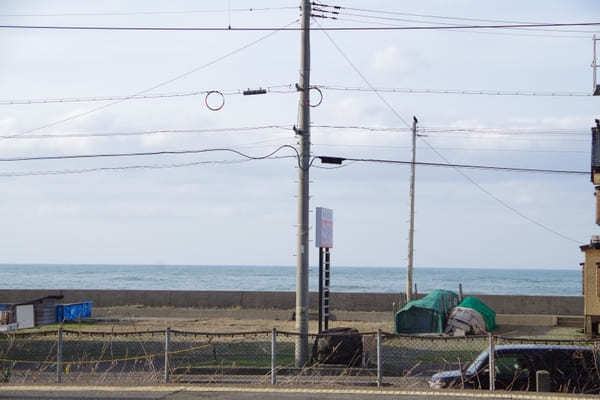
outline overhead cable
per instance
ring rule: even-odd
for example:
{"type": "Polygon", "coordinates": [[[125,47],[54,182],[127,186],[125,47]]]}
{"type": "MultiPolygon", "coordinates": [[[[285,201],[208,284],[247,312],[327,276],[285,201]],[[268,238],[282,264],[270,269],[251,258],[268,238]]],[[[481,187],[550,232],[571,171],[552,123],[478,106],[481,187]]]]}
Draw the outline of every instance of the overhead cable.
{"type": "MultiPolygon", "coordinates": [[[[0,105],[22,105],[37,104],[60,103],[102,102],[102,101],[125,100],[141,100],[167,98],[187,97],[205,95],[215,91],[214,89],[206,90],[199,90],[165,93],[155,93],[135,95],[122,95],[102,96],[80,97],[65,97],[43,98],[19,99],[10,99],[0,100],[0,105]]],[[[262,89],[269,93],[295,93],[296,91],[294,84],[283,84],[267,86],[262,89]]],[[[244,95],[245,89],[231,89],[229,90],[217,90],[224,95],[244,95]]]]}
{"type": "Polygon", "coordinates": [[[166,80],[160,82],[152,86],[134,93],[130,96],[104,104],[86,111],[80,112],[65,118],[58,120],[33,128],[20,132],[16,136],[24,135],[76,119],[83,117],[123,102],[129,100],[129,97],[139,96],[147,93],[181,79],[201,70],[209,67],[248,48],[253,46],[273,36],[284,28],[292,25],[298,22],[298,20],[294,20],[278,30],[269,33],[247,43],[207,62],[192,69],[166,80]]]}
{"type": "MultiPolygon", "coordinates": [[[[36,176],[59,175],[65,175],[115,171],[140,170],[148,169],[152,170],[157,169],[165,169],[191,167],[205,165],[237,164],[254,161],[254,159],[239,159],[235,160],[220,160],[198,161],[183,163],[153,164],[145,164],[114,166],[109,166],[86,168],[71,169],[49,170],[1,172],[0,177],[17,177],[36,176]]],[[[272,160],[296,158],[293,154],[288,156],[273,156],[262,159],[264,160],[272,160]]]]}
{"type": "MultiPolygon", "coordinates": [[[[546,97],[591,97],[593,93],[589,92],[548,91],[511,90],[477,90],[455,89],[435,89],[413,88],[376,87],[375,90],[379,92],[390,93],[440,94],[476,95],[503,96],[523,96],[546,97]]],[[[335,85],[315,85],[323,90],[361,92],[373,92],[374,89],[365,87],[354,87],[335,85]]]]}
{"type": "Polygon", "coordinates": [[[163,134],[193,134],[198,133],[202,134],[207,133],[236,133],[250,131],[274,129],[279,129],[286,130],[291,129],[291,125],[279,125],[274,124],[267,125],[240,127],[214,128],[192,129],[159,129],[153,130],[131,131],[98,132],[94,133],[59,133],[37,134],[24,136],[4,135],[0,135],[0,139],[52,139],[75,138],[117,137],[120,136],[139,136],[163,134]]]}
{"type": "MultiPolygon", "coordinates": [[[[499,23],[506,24],[549,24],[549,22],[513,20],[499,19],[490,19],[459,17],[454,17],[438,15],[400,12],[393,10],[372,9],[341,6],[337,6],[313,2],[313,4],[323,9],[327,9],[336,16],[345,15],[370,18],[412,23],[417,22],[431,23],[432,21],[415,20],[414,17],[432,19],[436,19],[461,21],[499,23]],[[397,16],[408,17],[412,19],[401,18],[397,18],[397,16]],[[356,14],[352,12],[360,12],[363,14],[356,14]],[[396,18],[392,18],[388,16],[396,16],[396,18]],[[346,10],[352,11],[349,14],[346,10]]],[[[595,33],[588,31],[571,31],[581,33],[595,33]]],[[[446,24],[450,24],[437,21],[435,23],[446,24]]]]}
{"type": "Polygon", "coordinates": [[[201,9],[179,10],[133,11],[120,11],[104,12],[100,11],[96,12],[76,12],[54,13],[4,13],[0,14],[0,17],[48,17],[83,16],[119,16],[142,15],[174,15],[187,14],[210,13],[219,13],[238,12],[236,13],[251,12],[273,11],[280,10],[298,10],[299,6],[283,6],[279,7],[242,8],[220,9],[201,9]]]}
{"type": "Polygon", "coordinates": [[[56,160],[85,159],[108,158],[137,157],[172,155],[181,155],[223,152],[232,153],[247,159],[258,160],[265,159],[272,156],[285,149],[291,149],[298,155],[297,149],[290,145],[281,145],[271,152],[263,156],[252,156],[231,148],[217,148],[195,149],[173,150],[166,150],[143,152],[113,153],[80,154],[60,155],[30,156],[0,158],[0,162],[16,162],[33,161],[56,160]]]}
{"type": "MultiPolygon", "coordinates": [[[[78,26],[56,25],[12,25],[2,24],[0,29],[27,30],[71,30],[76,31],[80,30],[95,31],[301,31],[302,27],[193,27],[170,27],[148,26],[78,26]]],[[[600,26],[600,22],[578,22],[576,23],[557,23],[535,24],[506,24],[484,25],[432,25],[410,26],[381,26],[359,27],[345,26],[347,27],[325,27],[311,28],[311,30],[332,31],[384,31],[407,30],[457,30],[480,29],[503,29],[526,28],[557,27],[584,26],[600,26]]]]}
{"type": "MultiPolygon", "coordinates": [[[[429,162],[415,162],[415,165],[419,165],[433,167],[439,167],[469,169],[490,170],[512,172],[535,173],[561,174],[574,175],[589,175],[589,171],[569,170],[534,168],[508,167],[482,165],[468,164],[439,163],[429,162]]],[[[340,157],[342,161],[348,160],[350,161],[389,164],[412,165],[411,161],[396,160],[386,159],[366,158],[340,157]]],[[[321,156],[317,156],[319,159],[321,156]]]]}

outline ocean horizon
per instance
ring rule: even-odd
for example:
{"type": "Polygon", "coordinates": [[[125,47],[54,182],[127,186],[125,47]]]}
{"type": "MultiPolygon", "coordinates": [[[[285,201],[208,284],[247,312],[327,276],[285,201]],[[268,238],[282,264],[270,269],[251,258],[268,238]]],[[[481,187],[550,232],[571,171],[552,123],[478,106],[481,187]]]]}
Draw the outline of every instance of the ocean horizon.
{"type": "MultiPolygon", "coordinates": [[[[218,265],[114,264],[0,264],[0,289],[105,289],[128,290],[203,290],[268,291],[295,291],[295,266],[218,265]]],[[[571,296],[581,295],[581,270],[574,268],[539,268],[415,267],[414,278],[418,292],[423,293],[436,289],[458,290],[458,284],[462,284],[464,293],[479,294],[505,294],[571,296]]],[[[331,292],[358,292],[391,293],[404,291],[406,267],[352,266],[334,266],[331,270],[331,292]]],[[[316,291],[318,287],[318,266],[311,266],[309,273],[310,291],[316,291]]]]}

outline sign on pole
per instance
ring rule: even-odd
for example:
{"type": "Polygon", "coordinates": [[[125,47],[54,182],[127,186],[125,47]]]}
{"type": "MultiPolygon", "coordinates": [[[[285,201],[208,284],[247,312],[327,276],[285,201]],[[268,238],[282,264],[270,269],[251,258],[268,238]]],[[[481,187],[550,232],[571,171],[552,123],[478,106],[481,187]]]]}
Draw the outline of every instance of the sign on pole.
{"type": "Polygon", "coordinates": [[[316,207],[316,236],[315,241],[316,247],[321,248],[333,248],[333,210],[321,207],[316,207]]]}

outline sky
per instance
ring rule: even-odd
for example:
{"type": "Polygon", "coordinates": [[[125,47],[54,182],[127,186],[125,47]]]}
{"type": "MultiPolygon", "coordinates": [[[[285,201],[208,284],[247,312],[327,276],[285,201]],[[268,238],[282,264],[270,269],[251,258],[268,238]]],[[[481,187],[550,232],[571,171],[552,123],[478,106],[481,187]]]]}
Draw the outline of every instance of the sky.
{"type": "MultiPolygon", "coordinates": [[[[590,128],[599,116],[599,99],[591,96],[592,82],[592,37],[594,26],[527,30],[388,30],[311,32],[311,85],[322,86],[323,102],[311,109],[313,155],[410,161],[411,139],[407,126],[415,115],[419,122],[417,161],[568,170],[589,171],[590,128]],[[328,88],[384,88],[585,94],[578,96],[509,96],[333,90],[328,88]]],[[[0,136],[0,158],[231,148],[254,157],[266,156],[283,145],[298,146],[291,126],[297,123],[298,95],[293,88],[298,79],[300,56],[299,31],[191,31],[33,30],[0,28],[0,136]],[[9,105],[16,100],[92,98],[109,97],[122,100],[9,105]],[[265,96],[240,96],[237,91],[271,87],[265,96]],[[122,99],[140,93],[182,95],[147,99],[122,99]],[[132,134],[160,130],[178,132],[132,134]],[[130,135],[79,136],[118,133],[130,135]]],[[[249,160],[229,152],[110,158],[0,162],[0,263],[166,264],[229,265],[296,265],[298,171],[293,150],[282,148],[275,159],[249,160]]],[[[415,267],[577,268],[584,257],[578,247],[596,233],[593,188],[588,175],[537,174],[418,166],[416,172],[415,267]]],[[[314,207],[334,209],[333,266],[406,266],[409,210],[409,166],[349,161],[334,170],[316,160],[310,171],[311,241],[314,235],[314,207]]],[[[0,23],[6,25],[213,27],[297,27],[299,18],[298,1],[101,1],[4,1],[0,2],[0,23]]],[[[313,27],[441,26],[445,24],[490,24],[482,20],[565,23],[600,22],[600,10],[595,1],[523,1],[427,0],[416,2],[347,0],[327,4],[343,6],[338,20],[314,19],[313,27]]],[[[311,265],[319,261],[311,242],[311,265]]],[[[317,91],[311,91],[314,106],[319,99],[317,91]]]]}

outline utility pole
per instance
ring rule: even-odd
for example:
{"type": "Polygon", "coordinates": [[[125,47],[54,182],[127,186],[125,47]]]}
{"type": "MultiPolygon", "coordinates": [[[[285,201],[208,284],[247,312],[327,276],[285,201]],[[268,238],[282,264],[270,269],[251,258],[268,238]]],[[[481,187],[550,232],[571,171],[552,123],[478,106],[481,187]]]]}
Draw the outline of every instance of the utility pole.
{"type": "Polygon", "coordinates": [[[592,65],[591,65],[593,69],[593,95],[596,96],[600,95],[600,86],[598,85],[597,78],[597,74],[598,64],[596,47],[598,46],[596,44],[599,39],[595,36],[597,35],[593,35],[592,39],[593,43],[593,58],[592,65]]]}
{"type": "Polygon", "coordinates": [[[295,323],[298,334],[295,347],[295,363],[297,367],[302,367],[308,362],[308,282],[309,248],[308,244],[309,234],[309,174],[310,152],[310,107],[309,103],[310,79],[310,30],[311,4],[309,0],[301,0],[302,24],[301,35],[300,74],[297,88],[299,92],[298,126],[295,132],[298,136],[300,148],[299,173],[298,221],[297,250],[296,293],[296,304],[295,323]]]}
{"type": "Polygon", "coordinates": [[[413,115],[412,136],[412,159],[411,166],[410,189],[410,221],[409,230],[408,253],[407,278],[406,281],[406,298],[407,302],[413,300],[413,259],[414,237],[414,225],[415,193],[415,184],[416,140],[417,135],[416,130],[418,120],[413,115]]]}

